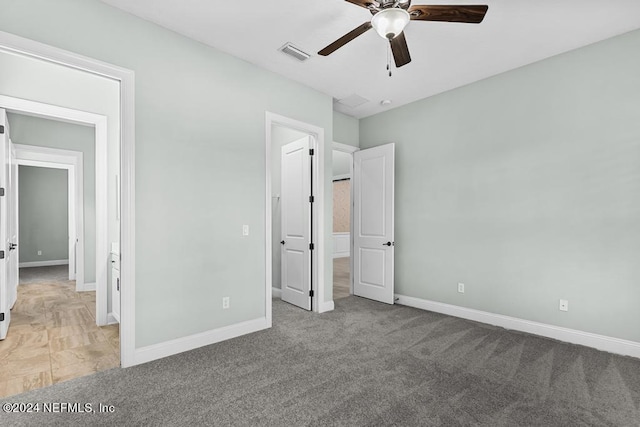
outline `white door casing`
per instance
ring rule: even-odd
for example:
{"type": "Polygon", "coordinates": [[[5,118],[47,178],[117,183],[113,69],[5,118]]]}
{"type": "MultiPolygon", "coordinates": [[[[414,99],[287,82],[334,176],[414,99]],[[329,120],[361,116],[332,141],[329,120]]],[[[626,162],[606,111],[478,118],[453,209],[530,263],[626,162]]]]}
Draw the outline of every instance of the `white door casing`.
{"type": "Polygon", "coordinates": [[[353,258],[354,294],[363,297],[390,304],[394,303],[394,156],[395,147],[393,143],[354,152],[354,174],[353,178],[354,202],[353,225],[352,229],[354,245],[353,258]]]}
{"type": "Polygon", "coordinates": [[[309,151],[311,147],[311,137],[307,136],[281,147],[281,251],[282,300],[311,311],[311,253],[310,249],[311,237],[311,205],[310,201],[311,189],[311,157],[309,151]]]}
{"type": "Polygon", "coordinates": [[[8,211],[9,229],[9,255],[8,259],[10,299],[9,300],[10,306],[13,307],[17,299],[17,292],[19,280],[19,253],[17,249],[18,241],[18,170],[18,165],[16,157],[16,149],[10,138],[10,134],[8,134],[9,140],[9,185],[10,191],[8,195],[9,213],[8,211]]]}
{"type": "Polygon", "coordinates": [[[11,146],[8,122],[5,109],[0,109],[0,137],[2,144],[0,148],[0,187],[4,193],[0,198],[0,250],[3,256],[0,260],[0,339],[5,339],[8,331],[11,318],[11,309],[17,298],[17,285],[18,281],[17,258],[13,238],[17,237],[16,224],[17,218],[14,211],[15,207],[12,186],[12,176],[16,173],[11,169],[15,167],[15,156],[11,158],[15,151],[11,146]]]}

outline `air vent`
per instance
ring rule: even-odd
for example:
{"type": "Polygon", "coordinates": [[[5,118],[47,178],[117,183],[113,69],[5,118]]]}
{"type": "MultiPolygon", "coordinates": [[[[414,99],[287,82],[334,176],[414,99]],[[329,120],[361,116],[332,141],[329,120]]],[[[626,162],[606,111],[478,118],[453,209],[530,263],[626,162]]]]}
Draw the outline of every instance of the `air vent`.
{"type": "Polygon", "coordinates": [[[305,61],[310,58],[311,55],[298,48],[290,43],[287,43],[278,50],[300,61],[305,61]]]}
{"type": "Polygon", "coordinates": [[[351,108],[356,108],[360,106],[369,102],[369,100],[357,94],[353,94],[342,99],[338,99],[337,102],[343,105],[347,106],[351,108]]]}

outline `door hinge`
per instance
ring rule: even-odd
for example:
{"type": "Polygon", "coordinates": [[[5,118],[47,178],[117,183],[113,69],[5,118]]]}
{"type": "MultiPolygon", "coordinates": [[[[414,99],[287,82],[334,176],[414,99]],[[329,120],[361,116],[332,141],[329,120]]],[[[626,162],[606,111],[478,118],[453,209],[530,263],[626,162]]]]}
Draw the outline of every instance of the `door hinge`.
{"type": "Polygon", "coordinates": [[[309,249],[312,250],[314,250],[314,243],[310,243],[309,245],[309,249]]]}
{"type": "Polygon", "coordinates": [[[5,190],[4,188],[0,188],[0,196],[4,196],[5,194],[5,190]]]}
{"type": "Polygon", "coordinates": [[[4,125],[0,125],[0,134],[4,134],[5,130],[5,129],[4,125]]]}
{"type": "Polygon", "coordinates": [[[5,313],[0,313],[0,322],[5,320],[5,313]]]}
{"type": "Polygon", "coordinates": [[[0,259],[5,259],[5,251],[0,251],[0,259]]]}
{"type": "Polygon", "coordinates": [[[314,149],[309,149],[309,155],[312,156],[314,155],[314,149]]]}
{"type": "Polygon", "coordinates": [[[314,291],[312,290],[309,291],[309,296],[312,297],[314,296],[314,291]]]}
{"type": "Polygon", "coordinates": [[[314,196],[309,196],[309,201],[310,203],[314,203],[314,196]]]}

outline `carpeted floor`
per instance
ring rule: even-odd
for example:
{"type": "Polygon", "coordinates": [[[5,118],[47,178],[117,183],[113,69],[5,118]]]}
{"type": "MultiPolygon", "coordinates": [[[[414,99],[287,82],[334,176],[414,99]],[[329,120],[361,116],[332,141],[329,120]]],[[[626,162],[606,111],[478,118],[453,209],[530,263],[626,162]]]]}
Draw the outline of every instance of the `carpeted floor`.
{"type": "Polygon", "coordinates": [[[113,369],[0,401],[5,402],[41,402],[92,403],[95,411],[99,403],[113,405],[114,413],[0,414],[0,425],[29,425],[212,425],[327,426],[420,425],[553,426],[596,425],[637,426],[640,420],[640,360],[607,353],[402,306],[390,306],[351,296],[336,301],[336,311],[319,315],[306,312],[278,300],[273,301],[274,328],[132,368],[113,369]]]}

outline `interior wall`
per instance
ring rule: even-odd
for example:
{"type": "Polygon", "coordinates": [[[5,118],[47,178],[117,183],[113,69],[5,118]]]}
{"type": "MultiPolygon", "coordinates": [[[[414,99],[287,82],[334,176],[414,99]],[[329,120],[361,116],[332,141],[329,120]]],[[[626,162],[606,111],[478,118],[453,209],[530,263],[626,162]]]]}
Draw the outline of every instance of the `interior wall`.
{"type": "Polygon", "coordinates": [[[292,129],[280,126],[273,126],[272,131],[272,147],[271,165],[272,201],[272,285],[276,288],[281,288],[281,252],[282,250],[280,242],[282,240],[281,229],[281,206],[280,202],[281,186],[281,148],[287,144],[307,136],[305,133],[292,129]]]}
{"type": "Polygon", "coordinates": [[[361,147],[366,148],[388,142],[396,142],[396,291],[400,294],[640,342],[640,311],[636,305],[640,298],[640,134],[640,31],[635,31],[365,119],[360,122],[361,147]],[[558,311],[560,298],[569,300],[569,312],[558,311]],[[465,294],[457,292],[457,283],[465,283],[465,294]]]}
{"type": "Polygon", "coordinates": [[[359,147],[360,135],[359,124],[359,120],[355,118],[336,111],[333,111],[333,141],[352,146],[359,147]]]}
{"type": "Polygon", "coordinates": [[[22,165],[18,167],[19,197],[19,235],[18,247],[20,263],[27,262],[57,261],[68,260],[69,243],[68,234],[68,170],[26,166],[22,165]],[[42,255],[37,255],[40,250],[42,255]]]}
{"type": "MultiPolygon", "coordinates": [[[[126,13],[96,0],[26,0],[22,1],[0,0],[0,30],[8,32],[127,68],[135,72],[136,116],[136,348],[147,346],[265,317],[265,311],[265,151],[265,110],[324,128],[328,141],[333,133],[332,98],[319,92],[126,13]],[[223,296],[231,297],[231,309],[222,310],[223,296]],[[250,224],[251,236],[242,237],[242,224],[250,224]]],[[[328,244],[324,247],[325,287],[330,296],[332,284],[332,247],[328,244]]],[[[325,200],[331,197],[331,156],[324,157],[325,200]]],[[[331,206],[325,206],[325,236],[329,242],[332,227],[331,206]]],[[[32,93],[57,89],[35,80],[32,93]]],[[[0,92],[11,85],[11,79],[0,80],[0,92]]],[[[80,96],[76,88],[62,99],[80,96]]]]}
{"type": "MultiPolygon", "coordinates": [[[[96,226],[95,203],[95,135],[93,127],[84,126],[18,114],[8,113],[12,141],[16,144],[38,146],[83,152],[84,208],[84,265],[85,283],[92,283],[96,281],[96,226]]],[[[29,192],[23,186],[23,182],[19,180],[20,190],[20,198],[29,197],[29,192]]],[[[23,257],[24,246],[20,253],[20,261],[26,261],[23,257]]],[[[20,225],[22,241],[22,211],[20,225]]],[[[68,248],[63,259],[68,258],[68,248]]],[[[65,186],[65,195],[69,191],[65,186]]],[[[68,228],[67,222],[64,229],[68,228]]]]}

